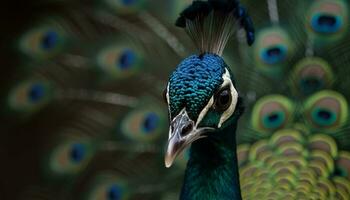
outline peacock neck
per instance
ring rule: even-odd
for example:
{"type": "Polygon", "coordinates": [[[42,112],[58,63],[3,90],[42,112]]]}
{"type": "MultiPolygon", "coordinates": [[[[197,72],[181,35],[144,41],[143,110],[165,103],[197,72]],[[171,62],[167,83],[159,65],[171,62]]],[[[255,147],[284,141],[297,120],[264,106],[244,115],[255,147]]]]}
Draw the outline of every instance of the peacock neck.
{"type": "Polygon", "coordinates": [[[236,151],[236,141],[235,136],[236,128],[236,124],[232,125],[227,127],[220,132],[211,134],[209,137],[198,140],[192,144],[190,152],[190,158],[186,168],[184,184],[183,185],[180,200],[241,200],[240,187],[236,151]]]}

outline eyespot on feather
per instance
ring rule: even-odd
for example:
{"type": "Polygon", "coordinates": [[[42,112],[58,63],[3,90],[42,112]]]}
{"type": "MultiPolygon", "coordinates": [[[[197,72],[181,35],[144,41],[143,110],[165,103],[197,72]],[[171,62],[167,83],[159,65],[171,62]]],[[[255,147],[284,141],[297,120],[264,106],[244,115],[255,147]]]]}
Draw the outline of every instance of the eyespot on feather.
{"type": "Polygon", "coordinates": [[[319,92],[318,92],[308,98],[304,104],[304,110],[303,112],[305,117],[309,123],[314,129],[326,131],[332,131],[336,130],[340,128],[347,122],[348,118],[348,104],[344,96],[337,92],[329,90],[324,90],[319,92]]]}
{"type": "Polygon", "coordinates": [[[28,80],[20,83],[10,90],[7,100],[8,107],[12,110],[18,112],[33,112],[38,110],[44,106],[49,102],[52,97],[53,89],[52,85],[48,82],[44,80],[28,80]]]}
{"type": "Polygon", "coordinates": [[[296,65],[294,69],[291,74],[291,82],[292,88],[296,94],[300,94],[303,96],[309,95],[320,90],[330,88],[334,81],[334,75],[332,71],[331,66],[324,60],[320,58],[314,57],[308,57],[299,61],[296,65]]]}
{"type": "Polygon", "coordinates": [[[34,59],[38,59],[39,60],[44,59],[48,59],[53,57],[62,51],[66,38],[65,34],[63,30],[54,26],[50,26],[40,26],[27,31],[19,40],[19,50],[26,55],[34,59]]]}
{"type": "Polygon", "coordinates": [[[254,129],[261,132],[266,133],[270,133],[270,132],[287,126],[293,118],[294,105],[291,100],[281,95],[268,95],[258,100],[254,106],[252,112],[251,124],[254,129]]]}
{"type": "Polygon", "coordinates": [[[166,122],[167,116],[161,109],[154,106],[145,106],[143,107],[138,107],[132,110],[122,119],[121,124],[121,131],[123,135],[132,140],[136,142],[155,142],[161,135],[161,134],[166,132],[167,127],[165,126],[166,122]]]}
{"type": "Polygon", "coordinates": [[[105,172],[107,173],[101,173],[96,176],[89,184],[89,188],[86,190],[85,195],[85,199],[92,200],[98,199],[99,200],[125,200],[129,199],[130,194],[130,190],[126,181],[116,175],[109,173],[105,172]]]}
{"type": "Polygon", "coordinates": [[[280,27],[276,26],[273,26],[262,29],[258,32],[256,37],[256,41],[252,49],[254,57],[254,62],[258,70],[259,70],[266,74],[271,75],[275,75],[281,73],[286,65],[288,60],[294,53],[294,47],[290,37],[286,31],[280,27]]]}
{"type": "Polygon", "coordinates": [[[344,37],[349,30],[349,7],[347,2],[343,0],[321,0],[317,1],[314,1],[307,12],[306,23],[306,29],[307,31],[315,41],[312,43],[322,46],[334,42],[338,41],[344,37]]]}
{"type": "Polygon", "coordinates": [[[135,48],[130,46],[124,45],[114,45],[103,48],[97,55],[96,60],[96,64],[99,70],[105,74],[112,78],[119,79],[124,79],[129,78],[133,76],[139,72],[143,63],[143,57],[141,52],[135,48]]]}
{"type": "Polygon", "coordinates": [[[61,140],[54,145],[49,152],[48,156],[44,160],[44,165],[45,171],[48,177],[56,179],[63,179],[69,177],[74,176],[82,172],[88,164],[92,157],[94,153],[93,147],[89,140],[83,139],[65,139],[61,140]]]}

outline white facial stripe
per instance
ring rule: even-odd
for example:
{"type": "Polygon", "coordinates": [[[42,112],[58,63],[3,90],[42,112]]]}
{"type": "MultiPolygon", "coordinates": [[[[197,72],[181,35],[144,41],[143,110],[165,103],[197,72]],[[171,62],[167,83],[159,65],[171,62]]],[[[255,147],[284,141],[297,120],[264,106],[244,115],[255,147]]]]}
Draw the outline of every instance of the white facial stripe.
{"type": "Polygon", "coordinates": [[[212,96],[209,101],[208,103],[200,113],[197,120],[196,124],[196,128],[199,124],[203,119],[209,110],[212,106],[214,102],[214,97],[212,96]]]}
{"type": "Polygon", "coordinates": [[[168,105],[170,103],[169,94],[169,83],[167,86],[166,98],[168,105]]]}
{"type": "Polygon", "coordinates": [[[221,88],[225,87],[229,85],[231,93],[232,101],[230,106],[221,116],[218,126],[219,129],[225,121],[234,113],[238,99],[238,93],[234,87],[230,77],[229,71],[226,69],[225,68],[225,72],[222,77],[224,81],[221,87],[221,88]]]}
{"type": "Polygon", "coordinates": [[[169,89],[169,84],[168,82],[166,94],[166,98],[168,106],[169,116],[171,120],[171,118],[170,114],[171,116],[170,108],[170,104],[169,89]]]}

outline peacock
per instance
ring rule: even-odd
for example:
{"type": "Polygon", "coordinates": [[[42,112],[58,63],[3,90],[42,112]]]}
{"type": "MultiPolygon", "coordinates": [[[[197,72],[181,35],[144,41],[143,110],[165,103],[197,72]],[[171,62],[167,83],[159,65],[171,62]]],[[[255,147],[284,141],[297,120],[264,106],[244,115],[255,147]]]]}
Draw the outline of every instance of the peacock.
{"type": "Polygon", "coordinates": [[[182,12],[176,22],[177,26],[185,28],[199,49],[199,53],[184,59],[170,76],[165,95],[169,110],[170,125],[169,132],[169,140],[165,157],[165,166],[170,167],[175,157],[186,147],[191,144],[191,148],[181,193],[180,199],[241,199],[236,152],[236,136],[235,132],[238,120],[243,111],[243,103],[236,89],[236,84],[232,73],[221,56],[227,41],[232,34],[236,23],[245,28],[247,43],[251,45],[254,41],[254,30],[252,22],[245,9],[236,1],[210,1],[205,2],[196,1],[189,7],[182,12]]]}
{"type": "Polygon", "coordinates": [[[72,0],[3,2],[1,44],[3,65],[0,116],[2,120],[1,127],[0,154],[4,159],[1,165],[2,173],[0,199],[60,199],[118,200],[135,199],[139,200],[208,199],[350,199],[350,186],[349,89],[349,0],[276,1],[228,0],[72,0]]]}

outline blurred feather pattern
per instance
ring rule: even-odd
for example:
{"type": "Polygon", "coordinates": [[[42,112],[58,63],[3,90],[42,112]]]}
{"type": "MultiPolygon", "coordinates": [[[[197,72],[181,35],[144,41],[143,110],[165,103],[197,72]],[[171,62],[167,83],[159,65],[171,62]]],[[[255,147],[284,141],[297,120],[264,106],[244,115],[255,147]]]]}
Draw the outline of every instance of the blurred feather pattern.
{"type": "MultiPolygon", "coordinates": [[[[2,13],[4,21],[1,47],[3,51],[1,126],[0,154],[4,159],[1,169],[0,199],[89,199],[93,200],[160,199],[169,200],[178,198],[188,155],[186,151],[175,163],[176,167],[166,170],[163,163],[164,146],[168,136],[167,108],[161,95],[165,88],[168,75],[181,59],[194,51],[195,47],[184,33],[173,25],[181,10],[192,2],[188,0],[72,0],[9,2],[8,8],[2,13]]],[[[238,128],[238,158],[243,199],[350,199],[350,123],[348,102],[350,98],[349,85],[350,63],[349,0],[267,1],[242,0],[252,17],[256,30],[256,41],[250,48],[246,43],[246,35],[239,30],[235,38],[228,42],[228,47],[223,56],[232,68],[247,108],[238,128]]]]}

